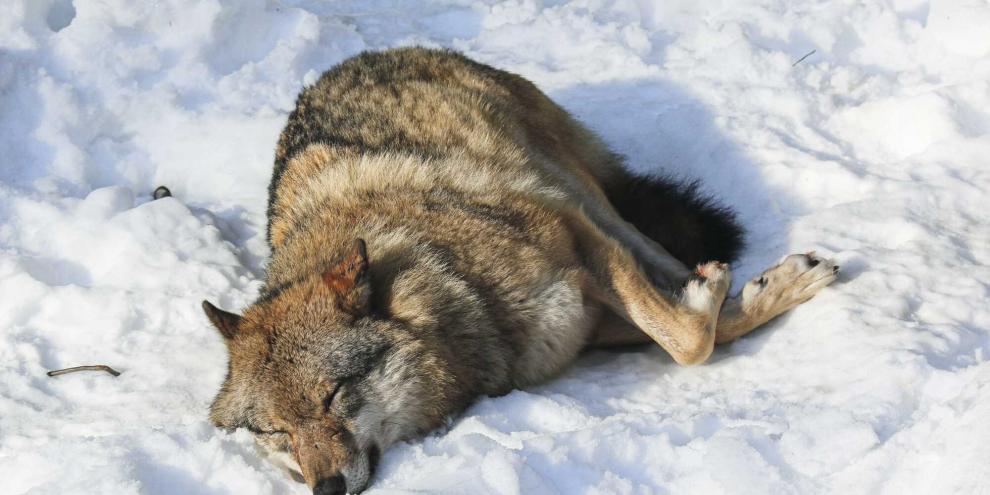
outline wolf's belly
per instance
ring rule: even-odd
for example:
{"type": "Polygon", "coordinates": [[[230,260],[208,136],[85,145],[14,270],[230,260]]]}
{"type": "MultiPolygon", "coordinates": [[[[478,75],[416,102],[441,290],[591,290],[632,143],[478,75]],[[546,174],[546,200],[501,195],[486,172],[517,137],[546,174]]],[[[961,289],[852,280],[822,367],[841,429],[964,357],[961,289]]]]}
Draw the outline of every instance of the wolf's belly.
{"type": "Polygon", "coordinates": [[[524,323],[525,329],[520,355],[513,365],[513,380],[516,386],[532,385],[552,377],[567,367],[587,344],[599,311],[598,305],[586,299],[577,280],[576,274],[570,273],[563,276],[536,290],[530,299],[517,307],[524,323]]]}

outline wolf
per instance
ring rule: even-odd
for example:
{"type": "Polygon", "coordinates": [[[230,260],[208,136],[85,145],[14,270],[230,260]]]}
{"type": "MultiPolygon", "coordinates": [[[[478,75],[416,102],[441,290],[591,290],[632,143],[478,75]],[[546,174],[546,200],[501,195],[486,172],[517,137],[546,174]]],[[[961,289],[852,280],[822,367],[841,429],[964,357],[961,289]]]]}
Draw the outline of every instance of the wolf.
{"type": "Polygon", "coordinates": [[[730,210],[699,194],[696,184],[682,184],[660,177],[636,177],[625,169],[621,157],[523,77],[478,63],[449,50],[407,48],[363,53],[340,64],[302,91],[278,141],[269,193],[267,236],[271,251],[261,295],[240,316],[203,301],[204,312],[227,343],[228,373],[211,407],[210,418],[220,429],[249,429],[263,450],[319,495],[360,492],[368,486],[381,452],[393,443],[429,433],[482,396],[496,396],[555,377],[586,348],[656,343],[683,366],[704,363],[716,344],[731,341],[806,300],[837,279],[838,265],[813,253],[791,255],[744,285],[739,295],[728,296],[731,263],[742,248],[743,232],[730,210]]]}

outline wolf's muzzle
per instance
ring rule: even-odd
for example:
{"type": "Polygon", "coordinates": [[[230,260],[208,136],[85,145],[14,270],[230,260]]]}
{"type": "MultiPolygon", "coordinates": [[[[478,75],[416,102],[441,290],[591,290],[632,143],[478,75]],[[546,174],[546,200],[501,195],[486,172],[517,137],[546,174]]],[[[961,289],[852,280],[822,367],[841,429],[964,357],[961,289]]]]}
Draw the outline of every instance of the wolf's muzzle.
{"type": "Polygon", "coordinates": [[[322,479],[317,482],[313,489],[313,495],[344,495],[346,492],[346,485],[343,475],[338,474],[331,477],[322,479]]]}

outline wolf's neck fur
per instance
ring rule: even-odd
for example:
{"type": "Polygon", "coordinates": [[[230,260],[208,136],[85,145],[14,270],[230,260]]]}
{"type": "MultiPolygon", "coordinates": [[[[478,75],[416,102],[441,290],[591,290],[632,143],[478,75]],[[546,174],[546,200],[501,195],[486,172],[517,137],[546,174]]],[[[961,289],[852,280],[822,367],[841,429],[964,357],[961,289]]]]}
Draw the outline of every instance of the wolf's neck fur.
{"type": "Polygon", "coordinates": [[[523,151],[510,147],[505,152],[482,159],[468,152],[444,158],[427,159],[413,154],[386,153],[382,154],[363,154],[348,148],[333,147],[322,144],[311,144],[290,160],[272,198],[271,241],[273,249],[278,249],[309,215],[327,214],[329,205],[335,212],[363,208],[369,195],[378,195],[443,190],[474,196],[480,195],[496,198],[510,194],[538,195],[547,200],[562,199],[562,193],[554,188],[544,186],[535,168],[521,174],[519,165],[525,163],[527,159],[523,151]],[[507,166],[516,169],[511,173],[506,173],[507,166]]]}

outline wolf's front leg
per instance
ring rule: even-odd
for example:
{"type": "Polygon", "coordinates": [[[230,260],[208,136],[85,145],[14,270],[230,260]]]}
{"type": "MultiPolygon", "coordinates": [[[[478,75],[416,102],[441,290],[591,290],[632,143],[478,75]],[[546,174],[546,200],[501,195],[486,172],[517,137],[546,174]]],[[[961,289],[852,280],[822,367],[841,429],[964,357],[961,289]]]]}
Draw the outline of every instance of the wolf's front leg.
{"type": "Polygon", "coordinates": [[[787,256],[781,263],[764,271],[761,275],[748,282],[737,297],[726,299],[720,313],[716,329],[716,343],[725,343],[746,334],[766,322],[813,297],[819,291],[837,279],[839,268],[833,261],[819,257],[812,252],[805,254],[795,254],[787,256]]]}

